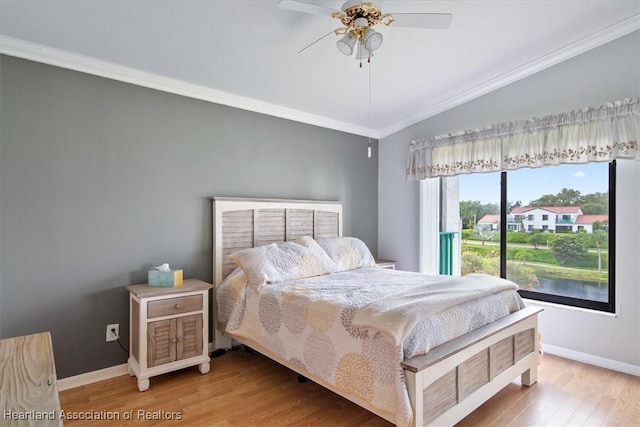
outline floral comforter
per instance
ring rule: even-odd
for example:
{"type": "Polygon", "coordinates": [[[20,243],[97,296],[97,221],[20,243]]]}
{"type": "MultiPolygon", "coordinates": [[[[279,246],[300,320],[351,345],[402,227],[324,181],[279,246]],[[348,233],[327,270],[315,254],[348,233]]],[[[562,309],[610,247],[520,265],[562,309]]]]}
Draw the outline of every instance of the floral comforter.
{"type": "Polygon", "coordinates": [[[403,341],[397,345],[388,336],[371,327],[357,327],[352,324],[359,310],[395,294],[405,293],[413,288],[450,280],[449,276],[435,276],[371,267],[270,284],[258,290],[247,284],[246,278],[239,269],[230,275],[217,290],[218,319],[226,325],[226,331],[240,341],[257,343],[296,367],[312,380],[328,384],[340,394],[354,398],[356,402],[363,401],[401,426],[410,424],[412,413],[401,366],[401,361],[426,352],[436,346],[501,318],[522,308],[522,300],[514,289],[504,290],[504,280],[495,277],[497,286],[495,292],[445,308],[418,321],[403,341]]]}

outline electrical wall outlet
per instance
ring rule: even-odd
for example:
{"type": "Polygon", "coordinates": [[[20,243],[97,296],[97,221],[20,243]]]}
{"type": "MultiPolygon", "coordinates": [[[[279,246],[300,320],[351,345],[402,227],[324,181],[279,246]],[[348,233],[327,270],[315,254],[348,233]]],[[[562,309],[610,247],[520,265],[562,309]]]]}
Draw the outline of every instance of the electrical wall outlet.
{"type": "Polygon", "coordinates": [[[106,335],[106,342],[115,341],[119,338],[119,324],[109,324],[108,326],[107,324],[106,335]]]}

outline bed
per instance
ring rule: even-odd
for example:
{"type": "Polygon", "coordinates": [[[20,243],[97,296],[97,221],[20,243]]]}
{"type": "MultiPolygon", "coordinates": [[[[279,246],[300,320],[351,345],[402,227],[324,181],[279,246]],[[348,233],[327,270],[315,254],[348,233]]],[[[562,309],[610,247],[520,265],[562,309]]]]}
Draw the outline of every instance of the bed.
{"type": "MultiPolygon", "coordinates": [[[[282,277],[265,287],[247,286],[247,282],[256,281],[241,254],[257,252],[268,246],[300,244],[315,251],[318,243],[326,246],[313,254],[327,254],[327,245],[348,240],[342,236],[342,204],[334,202],[225,198],[215,197],[213,203],[214,275],[219,309],[213,312],[214,348],[230,348],[232,339],[244,344],[397,425],[454,425],[519,375],[523,385],[530,386],[536,382],[538,352],[537,315],[540,309],[516,306],[520,297],[514,298],[515,291],[507,289],[461,302],[473,307],[475,315],[468,314],[456,305],[400,327],[384,328],[392,317],[378,323],[366,323],[376,316],[379,303],[389,304],[390,297],[380,295],[393,285],[392,293],[404,306],[408,282],[422,280],[426,275],[377,268],[363,255],[358,269],[332,270],[330,274],[282,277]],[[427,324],[441,325],[447,315],[462,326],[434,338],[424,338],[417,331],[427,324]],[[242,264],[249,277],[236,264],[242,264]]],[[[431,276],[429,286],[465,287],[460,278],[431,276]]],[[[330,259],[306,264],[321,270],[337,258],[330,259]]],[[[482,289],[482,277],[463,279],[474,280],[482,289]]],[[[413,304],[423,310],[422,304],[413,304]]]]}

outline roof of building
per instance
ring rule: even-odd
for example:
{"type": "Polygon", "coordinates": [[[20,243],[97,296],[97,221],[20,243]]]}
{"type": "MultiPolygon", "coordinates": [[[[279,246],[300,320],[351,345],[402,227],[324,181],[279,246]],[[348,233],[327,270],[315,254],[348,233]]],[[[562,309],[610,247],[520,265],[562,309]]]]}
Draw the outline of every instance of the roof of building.
{"type": "Polygon", "coordinates": [[[549,211],[558,214],[578,213],[582,209],[578,206],[572,206],[550,207],[538,207],[527,206],[523,207],[517,207],[512,209],[510,213],[513,214],[525,213],[536,209],[540,209],[549,211]]]}
{"type": "Polygon", "coordinates": [[[608,222],[608,215],[580,215],[575,219],[575,224],[592,224],[596,222],[608,222]]]}
{"type": "Polygon", "coordinates": [[[491,224],[500,222],[500,215],[494,214],[487,214],[482,217],[478,222],[478,224],[483,223],[487,223],[491,224]]]}

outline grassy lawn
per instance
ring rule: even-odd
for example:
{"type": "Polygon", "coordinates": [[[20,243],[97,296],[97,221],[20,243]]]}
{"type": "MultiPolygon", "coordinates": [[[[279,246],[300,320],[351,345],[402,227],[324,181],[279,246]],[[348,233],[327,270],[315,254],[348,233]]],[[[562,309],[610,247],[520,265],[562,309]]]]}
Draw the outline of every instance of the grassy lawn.
{"type": "Polygon", "coordinates": [[[602,273],[598,273],[596,270],[580,269],[570,268],[545,264],[539,263],[528,263],[525,265],[534,270],[537,277],[553,278],[570,279],[593,282],[606,282],[608,279],[608,274],[604,269],[602,273]]]}
{"type": "MultiPolygon", "coordinates": [[[[524,267],[523,272],[527,271],[531,272],[537,277],[552,279],[570,279],[588,282],[608,282],[608,274],[606,268],[599,273],[595,267],[597,264],[597,259],[594,254],[589,254],[585,257],[592,258],[585,265],[580,267],[574,266],[570,267],[560,265],[551,250],[546,249],[516,248],[512,247],[508,249],[508,263],[515,268],[524,267]]],[[[496,257],[500,249],[493,245],[480,246],[473,244],[464,243],[462,246],[462,252],[468,251],[476,253],[485,259],[496,257]]],[[[606,254],[603,258],[603,266],[607,265],[606,254]]]]}
{"type": "MultiPolygon", "coordinates": [[[[476,245],[481,246],[494,246],[499,247],[501,243],[490,241],[485,241],[483,245],[482,241],[478,240],[465,239],[462,244],[476,245]]],[[[535,249],[533,245],[526,243],[509,243],[506,245],[510,248],[516,248],[535,249]]],[[[547,250],[550,248],[545,245],[541,245],[538,250],[547,250]]],[[[598,249],[594,248],[589,248],[588,251],[592,253],[596,253],[598,249]]],[[[601,254],[607,254],[609,250],[605,249],[601,249],[601,254]]]]}

